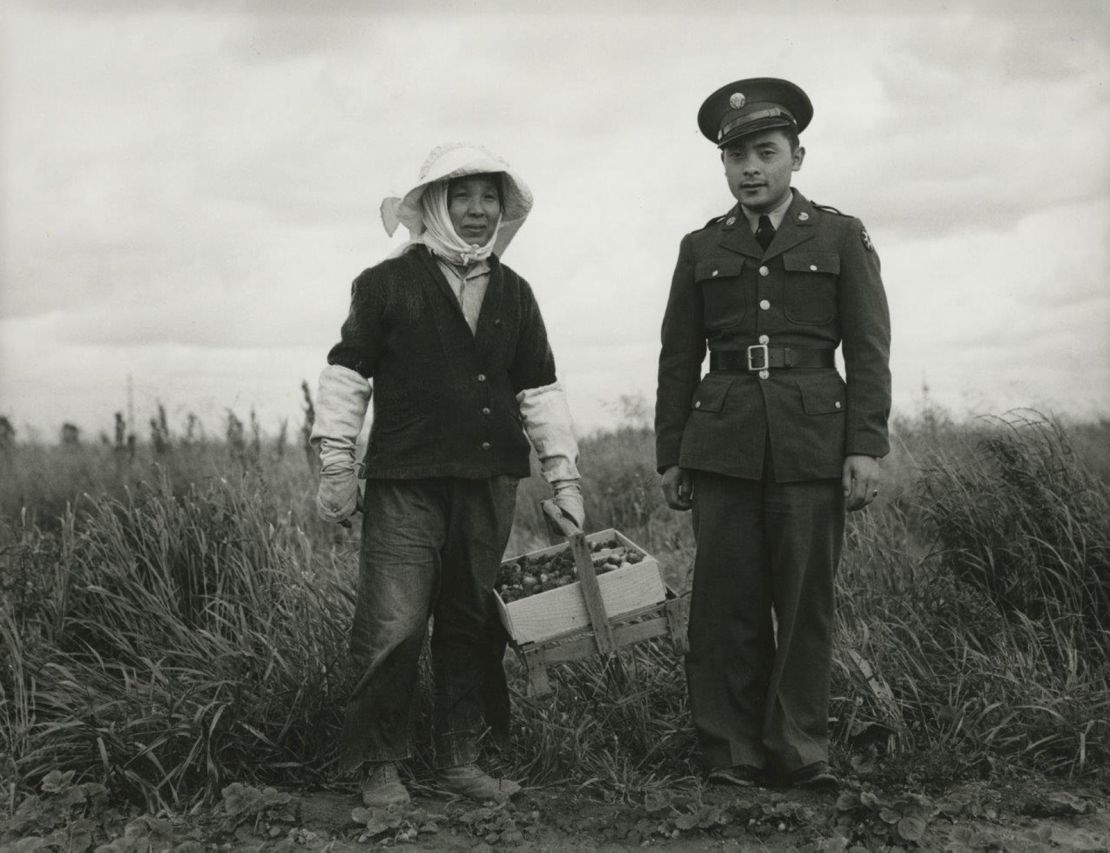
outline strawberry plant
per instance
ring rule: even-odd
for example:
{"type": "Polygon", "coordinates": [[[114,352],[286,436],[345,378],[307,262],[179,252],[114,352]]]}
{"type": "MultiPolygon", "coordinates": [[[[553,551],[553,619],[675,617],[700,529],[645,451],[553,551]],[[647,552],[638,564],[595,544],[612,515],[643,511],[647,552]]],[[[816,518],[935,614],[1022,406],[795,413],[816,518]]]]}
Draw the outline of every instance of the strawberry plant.
{"type": "Polygon", "coordinates": [[[52,770],[42,779],[39,787],[42,794],[31,794],[24,798],[8,821],[0,841],[7,843],[19,839],[17,850],[86,850],[91,847],[103,821],[110,822],[119,816],[116,812],[107,810],[107,789],[99,783],[74,783],[74,771],[52,770]]]}
{"type": "Polygon", "coordinates": [[[222,789],[222,805],[223,819],[220,828],[223,832],[230,832],[243,839],[252,834],[268,834],[271,838],[283,834],[283,826],[291,826],[296,819],[290,795],[270,787],[259,788],[234,782],[222,789]]]}
{"type": "Polygon", "coordinates": [[[836,822],[838,828],[847,835],[864,833],[868,838],[885,837],[892,844],[917,844],[922,841],[931,819],[942,811],[927,797],[917,794],[906,794],[894,797],[882,797],[870,791],[846,791],[840,794],[836,804],[838,815],[836,822]]]}
{"type": "Polygon", "coordinates": [[[442,815],[429,814],[422,809],[410,807],[369,808],[357,807],[352,812],[352,820],[361,825],[362,829],[358,839],[359,843],[371,842],[387,845],[414,841],[421,835],[430,835],[439,831],[439,823],[444,819],[442,815]]]}
{"type": "Polygon", "coordinates": [[[499,844],[518,846],[534,835],[538,828],[539,812],[534,810],[526,814],[511,802],[489,806],[483,806],[465,811],[455,817],[455,821],[470,835],[490,845],[499,844]]]}

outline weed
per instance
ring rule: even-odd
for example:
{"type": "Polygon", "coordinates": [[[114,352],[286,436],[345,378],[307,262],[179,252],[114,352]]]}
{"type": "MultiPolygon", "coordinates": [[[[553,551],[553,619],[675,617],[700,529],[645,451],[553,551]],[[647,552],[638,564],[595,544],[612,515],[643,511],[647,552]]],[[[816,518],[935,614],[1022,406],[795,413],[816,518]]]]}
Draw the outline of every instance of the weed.
{"type": "MultiPolygon", "coordinates": [[[[73,772],[69,785],[100,785],[153,811],[217,799],[234,783],[255,789],[329,781],[345,692],[347,632],[352,609],[357,535],[320,522],[313,513],[314,472],[295,454],[269,452],[255,423],[249,430],[240,422],[232,446],[200,437],[193,428],[159,455],[148,445],[112,447],[88,443],[66,449],[8,443],[0,458],[0,764],[11,783],[9,811],[26,795],[48,800],[40,785],[53,771],[73,772]],[[249,461],[229,474],[228,456],[249,461]]],[[[1107,662],[1107,526],[1110,486],[1087,462],[1106,426],[1085,426],[1079,451],[1059,423],[1025,420],[964,427],[934,416],[928,423],[902,422],[889,468],[900,475],[884,502],[851,517],[839,577],[832,715],[836,763],[869,783],[900,773],[922,789],[1026,767],[1059,778],[1097,775],[1110,757],[1110,673],[1107,662]]],[[[570,781],[600,796],[638,805],[647,793],[697,773],[682,665],[666,642],[649,641],[617,654],[552,667],[553,693],[540,702],[514,693],[513,745],[485,761],[533,784],[570,781]]],[[[659,557],[674,588],[685,586],[694,548],[688,517],[665,508],[653,468],[652,433],[641,426],[588,436],[580,445],[590,526],[618,528],[659,557]]],[[[511,551],[527,551],[547,539],[537,506],[548,487],[536,477],[522,483],[511,551]]],[[[665,833],[704,830],[722,816],[691,800],[666,811],[665,833]]],[[[413,776],[428,774],[432,755],[426,738],[417,740],[413,776]]],[[[860,801],[849,815],[896,827],[860,801]]],[[[161,831],[150,823],[134,826],[133,838],[161,831]]],[[[510,682],[523,687],[523,675],[510,659],[510,682]]],[[[770,826],[771,816],[738,816],[770,826]]]]}

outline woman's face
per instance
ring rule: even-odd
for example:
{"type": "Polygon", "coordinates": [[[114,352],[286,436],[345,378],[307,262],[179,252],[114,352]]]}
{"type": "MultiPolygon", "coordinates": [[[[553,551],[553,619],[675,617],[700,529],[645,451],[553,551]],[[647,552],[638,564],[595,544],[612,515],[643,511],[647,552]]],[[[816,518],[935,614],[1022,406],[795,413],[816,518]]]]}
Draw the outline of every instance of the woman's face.
{"type": "Polygon", "coordinates": [[[481,174],[452,179],[448,186],[447,200],[449,216],[455,231],[462,240],[474,246],[484,246],[492,237],[501,213],[501,205],[498,183],[493,175],[481,174]]]}

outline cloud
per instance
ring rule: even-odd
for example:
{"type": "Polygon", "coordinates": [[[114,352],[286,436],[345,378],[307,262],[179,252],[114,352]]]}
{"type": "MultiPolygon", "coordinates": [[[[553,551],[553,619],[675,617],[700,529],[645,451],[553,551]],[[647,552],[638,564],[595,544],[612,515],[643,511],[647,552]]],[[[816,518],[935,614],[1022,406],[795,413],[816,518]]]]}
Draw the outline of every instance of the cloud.
{"type": "Polygon", "coordinates": [[[90,2],[88,14],[27,3],[6,14],[0,164],[4,192],[0,230],[0,393],[19,413],[53,412],[55,395],[95,410],[97,393],[118,399],[120,377],[133,372],[140,387],[217,413],[248,398],[269,411],[292,406],[301,376],[315,374],[345,315],[350,280],[399,245],[382,232],[376,211],[382,196],[405,189],[432,145],[457,139],[486,142],[517,166],[536,194],[536,208],[505,259],[534,285],[577,413],[588,426],[612,419],[605,405],[625,393],[653,396],[659,326],[680,237],[732,206],[716,153],[693,121],[700,98],[723,82],[753,73],[790,77],[806,87],[818,107],[797,186],[810,197],[863,217],[880,251],[895,311],[896,393],[912,401],[923,373],[945,399],[1003,400],[1060,388],[1067,405],[1085,405],[1105,357],[1107,129],[1105,6],[1076,1],[1054,11],[1026,3],[978,3],[964,10],[929,1],[897,9],[877,3],[799,3],[762,12],[727,2],[572,5],[551,13],[507,2],[431,6],[328,4],[325,10],[284,3],[157,3],[153,8],[90,2]],[[1082,378],[1070,377],[1053,355],[1063,347],[1093,362],[1082,378]],[[739,32],[752,50],[736,53],[739,32]]]}
{"type": "MultiPolygon", "coordinates": [[[[1110,128],[1110,96],[1104,84],[1110,69],[1110,13],[1105,5],[1078,1],[1051,11],[1032,3],[978,3],[969,8],[929,2],[891,11],[885,4],[870,15],[844,16],[868,31],[869,49],[855,54],[866,63],[862,75],[844,62],[831,30],[823,54],[831,59],[827,74],[814,78],[808,87],[816,106],[814,122],[803,135],[808,157],[799,178],[813,199],[825,201],[903,234],[938,235],[969,229],[1008,230],[1030,210],[1105,197],[1110,189],[1110,161],[1102,154],[1110,128]]],[[[858,10],[864,4],[844,4],[843,9],[858,10]]]]}
{"type": "Polygon", "coordinates": [[[1109,250],[1104,241],[1090,238],[1110,230],[1110,201],[1079,203],[1025,216],[1010,232],[984,231],[900,240],[883,249],[883,270],[891,305],[894,328],[893,368],[896,384],[907,388],[926,376],[935,396],[953,406],[968,397],[979,407],[1008,408],[1040,400],[1067,401],[1072,411],[1103,412],[1110,401],[1110,345],[1105,334],[1110,325],[1109,250]]]}

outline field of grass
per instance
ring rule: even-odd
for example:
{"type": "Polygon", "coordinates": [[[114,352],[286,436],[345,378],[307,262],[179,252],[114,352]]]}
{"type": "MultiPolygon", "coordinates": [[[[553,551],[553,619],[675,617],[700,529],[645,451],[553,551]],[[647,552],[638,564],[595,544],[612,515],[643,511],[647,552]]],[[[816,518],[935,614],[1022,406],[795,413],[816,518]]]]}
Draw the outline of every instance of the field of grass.
{"type": "MultiPolygon", "coordinates": [[[[225,441],[165,440],[131,447],[10,445],[0,450],[0,790],[9,814],[57,771],[154,812],[216,800],[231,782],[305,788],[333,783],[334,748],[345,687],[346,634],[352,609],[358,533],[318,521],[313,512],[314,471],[301,447],[242,439],[241,427],[225,441]]],[[[896,423],[886,494],[871,510],[851,516],[838,587],[838,630],[833,691],[835,762],[848,776],[932,788],[1008,774],[1105,784],[1110,751],[1110,421],[1064,426],[1030,412],[958,425],[931,411],[896,423]]],[[[489,761],[532,784],[568,782],[637,799],[696,772],[681,663],[666,643],[646,643],[616,656],[553,668],[553,695],[536,702],[524,696],[524,674],[509,662],[515,712],[513,746],[489,761]]],[[[657,486],[651,430],[633,425],[585,438],[581,450],[589,528],[616,527],[658,556],[674,584],[685,584],[694,549],[688,517],[666,509],[657,486]]],[[[537,506],[547,490],[536,477],[522,484],[510,552],[548,544],[537,506]]],[[[426,736],[411,771],[418,780],[428,767],[426,736]]],[[[417,732],[427,728],[427,700],[418,709],[417,732]]]]}

